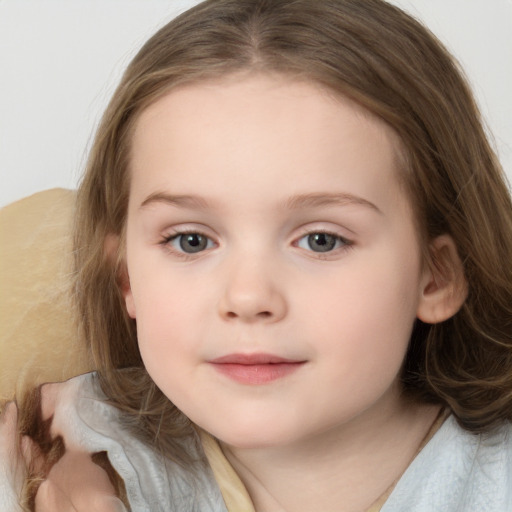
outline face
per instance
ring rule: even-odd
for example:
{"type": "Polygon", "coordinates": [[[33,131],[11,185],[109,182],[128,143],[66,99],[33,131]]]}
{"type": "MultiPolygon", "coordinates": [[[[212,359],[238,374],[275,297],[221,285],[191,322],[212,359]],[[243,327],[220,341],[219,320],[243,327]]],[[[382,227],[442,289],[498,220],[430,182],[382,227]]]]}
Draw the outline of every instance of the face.
{"type": "Polygon", "coordinates": [[[268,76],[247,76],[188,86],[172,91],[143,112],[134,131],[131,166],[132,178],[127,227],[126,260],[129,283],[124,292],[128,313],[136,320],[140,351],[148,372],[166,396],[194,422],[229,445],[255,447],[298,442],[347,425],[359,418],[401,407],[397,380],[426,283],[410,204],[398,180],[398,144],[391,129],[346,99],[334,97],[313,84],[268,76]]]}

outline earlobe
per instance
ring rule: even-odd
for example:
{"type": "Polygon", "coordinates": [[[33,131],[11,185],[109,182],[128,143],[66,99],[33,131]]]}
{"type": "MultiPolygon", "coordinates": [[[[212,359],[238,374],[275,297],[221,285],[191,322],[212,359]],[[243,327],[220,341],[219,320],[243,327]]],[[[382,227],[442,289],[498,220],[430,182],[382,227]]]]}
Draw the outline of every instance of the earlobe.
{"type": "Polygon", "coordinates": [[[448,235],[440,235],[429,244],[429,260],[424,272],[421,286],[417,317],[425,323],[434,324],[447,320],[457,313],[462,306],[467,296],[467,283],[464,273],[463,266],[452,238],[448,235]]]}
{"type": "Polygon", "coordinates": [[[135,309],[128,271],[125,259],[122,255],[120,248],[121,241],[119,236],[111,234],[106,237],[104,244],[104,249],[106,258],[110,259],[116,270],[116,280],[124,300],[128,315],[134,320],[136,316],[135,309]]]}

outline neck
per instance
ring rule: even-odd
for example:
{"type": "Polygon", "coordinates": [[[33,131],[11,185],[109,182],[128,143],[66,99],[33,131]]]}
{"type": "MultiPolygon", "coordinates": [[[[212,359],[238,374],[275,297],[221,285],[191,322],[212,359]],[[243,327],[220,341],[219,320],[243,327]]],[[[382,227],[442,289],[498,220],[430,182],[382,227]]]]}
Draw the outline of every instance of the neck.
{"type": "Polygon", "coordinates": [[[418,404],[402,403],[395,410],[367,411],[348,423],[311,437],[284,446],[245,448],[240,449],[222,444],[223,451],[248,490],[257,512],[298,512],[315,510],[343,512],[360,512],[369,508],[402,474],[415,456],[422,442],[439,412],[439,407],[418,404]]]}

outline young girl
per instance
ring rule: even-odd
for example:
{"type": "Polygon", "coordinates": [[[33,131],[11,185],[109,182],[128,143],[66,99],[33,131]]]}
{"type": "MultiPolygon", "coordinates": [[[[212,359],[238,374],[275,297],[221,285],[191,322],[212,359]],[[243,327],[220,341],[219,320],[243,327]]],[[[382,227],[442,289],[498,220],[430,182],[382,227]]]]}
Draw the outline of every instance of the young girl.
{"type": "Polygon", "coordinates": [[[207,0],[168,24],[149,40],[129,66],[103,118],[77,198],[75,238],[76,281],[74,290],[83,336],[93,356],[98,372],[38,389],[22,403],[5,407],[1,425],[2,510],[258,511],[507,512],[512,508],[512,205],[500,167],[486,139],[475,103],[453,60],[429,32],[406,14],[381,0],[207,0]]]}

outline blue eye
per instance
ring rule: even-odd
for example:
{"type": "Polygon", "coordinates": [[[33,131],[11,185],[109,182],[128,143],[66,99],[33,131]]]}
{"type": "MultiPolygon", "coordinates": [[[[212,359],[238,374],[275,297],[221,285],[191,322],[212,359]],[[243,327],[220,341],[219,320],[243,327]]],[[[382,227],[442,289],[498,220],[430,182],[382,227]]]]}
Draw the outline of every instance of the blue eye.
{"type": "Polygon", "coordinates": [[[339,248],[350,244],[351,243],[337,235],[324,232],[314,232],[316,233],[311,233],[299,239],[297,246],[304,249],[310,250],[314,252],[323,253],[329,252],[339,248]]]}
{"type": "Polygon", "coordinates": [[[168,239],[168,243],[175,249],[188,254],[192,254],[200,252],[210,248],[213,246],[212,240],[199,233],[191,232],[189,233],[183,233],[175,235],[168,239]]]}

